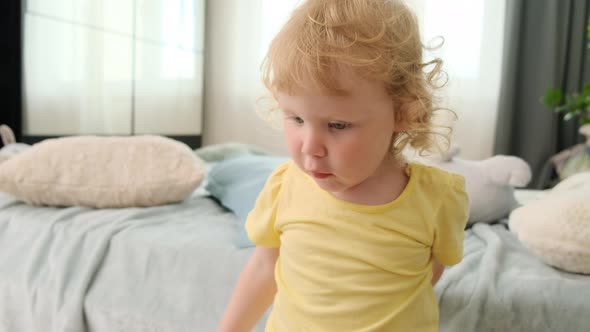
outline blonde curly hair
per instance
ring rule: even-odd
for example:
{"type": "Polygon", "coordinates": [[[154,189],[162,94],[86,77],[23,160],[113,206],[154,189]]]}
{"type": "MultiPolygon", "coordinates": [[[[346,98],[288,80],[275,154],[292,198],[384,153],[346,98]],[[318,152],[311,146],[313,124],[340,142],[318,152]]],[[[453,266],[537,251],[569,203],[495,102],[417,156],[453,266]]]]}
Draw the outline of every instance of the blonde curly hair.
{"type": "Polygon", "coordinates": [[[273,40],[262,65],[263,82],[275,99],[278,91],[294,95],[305,87],[314,86],[327,95],[339,95],[346,94],[339,85],[337,77],[340,68],[344,66],[351,68],[354,74],[362,78],[383,83],[394,102],[396,120],[404,123],[406,130],[392,136],[391,150],[397,156],[408,144],[420,153],[427,151],[440,150],[436,137],[441,135],[449,145],[450,127],[437,126],[446,130],[437,130],[432,122],[433,113],[437,110],[449,110],[435,105],[435,91],[446,84],[446,75],[442,70],[442,60],[437,58],[426,63],[422,62],[422,51],[426,48],[421,41],[417,20],[411,9],[401,0],[307,0],[294,10],[290,18],[273,40]]]}

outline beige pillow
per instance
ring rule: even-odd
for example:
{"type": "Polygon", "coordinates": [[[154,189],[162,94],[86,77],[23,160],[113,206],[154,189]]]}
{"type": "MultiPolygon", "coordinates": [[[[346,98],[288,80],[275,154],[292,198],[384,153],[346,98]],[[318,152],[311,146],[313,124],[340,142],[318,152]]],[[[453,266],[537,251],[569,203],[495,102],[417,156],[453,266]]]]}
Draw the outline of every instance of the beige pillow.
{"type": "Polygon", "coordinates": [[[202,164],[189,147],[177,141],[159,136],[102,137],[90,136],[74,136],[63,138],[46,140],[0,164],[0,191],[7,192],[30,204],[54,206],[83,206],[99,208],[116,208],[138,206],[152,206],[182,201],[196,189],[204,177],[202,164]]]}

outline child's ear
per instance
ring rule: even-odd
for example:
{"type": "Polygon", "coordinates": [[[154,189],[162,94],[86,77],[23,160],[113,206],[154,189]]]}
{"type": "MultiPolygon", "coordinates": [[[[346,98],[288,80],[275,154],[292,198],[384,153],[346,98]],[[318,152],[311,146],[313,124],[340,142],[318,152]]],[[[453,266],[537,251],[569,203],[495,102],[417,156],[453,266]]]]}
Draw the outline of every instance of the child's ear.
{"type": "Polygon", "coordinates": [[[395,108],[394,111],[394,131],[397,132],[403,132],[408,130],[409,125],[408,120],[408,116],[407,118],[408,113],[404,104],[401,104],[400,107],[395,108]]]}
{"type": "Polygon", "coordinates": [[[407,131],[409,126],[407,121],[396,121],[395,125],[394,126],[394,131],[397,132],[403,132],[407,131]]]}

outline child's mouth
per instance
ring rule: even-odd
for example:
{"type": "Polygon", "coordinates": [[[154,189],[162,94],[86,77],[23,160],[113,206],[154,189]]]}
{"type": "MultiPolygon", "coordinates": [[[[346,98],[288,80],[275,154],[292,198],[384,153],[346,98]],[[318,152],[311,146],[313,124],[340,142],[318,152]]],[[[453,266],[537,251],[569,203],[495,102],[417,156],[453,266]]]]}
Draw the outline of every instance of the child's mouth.
{"type": "Polygon", "coordinates": [[[323,179],[328,177],[332,175],[329,173],[312,172],[314,171],[310,172],[313,177],[319,179],[323,179]]]}

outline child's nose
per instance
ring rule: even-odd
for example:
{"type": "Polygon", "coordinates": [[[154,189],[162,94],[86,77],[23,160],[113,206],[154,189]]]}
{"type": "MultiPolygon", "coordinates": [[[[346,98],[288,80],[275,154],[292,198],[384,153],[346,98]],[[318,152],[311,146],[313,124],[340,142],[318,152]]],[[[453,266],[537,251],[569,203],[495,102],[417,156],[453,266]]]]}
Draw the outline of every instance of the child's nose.
{"type": "Polygon", "coordinates": [[[316,157],[324,157],[326,154],[326,148],[324,143],[322,137],[321,133],[314,129],[308,129],[305,133],[303,139],[302,145],[301,152],[306,155],[316,157]]]}

